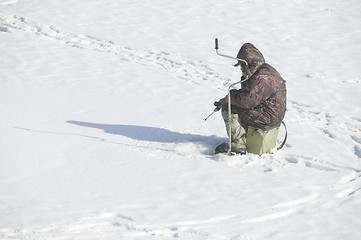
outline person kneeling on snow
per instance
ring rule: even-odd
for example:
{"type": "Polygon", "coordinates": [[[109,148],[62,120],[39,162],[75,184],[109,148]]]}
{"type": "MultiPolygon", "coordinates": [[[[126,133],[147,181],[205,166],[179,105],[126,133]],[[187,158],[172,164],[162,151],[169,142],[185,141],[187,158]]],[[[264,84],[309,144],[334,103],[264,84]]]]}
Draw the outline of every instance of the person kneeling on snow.
{"type": "MultiPolygon", "coordinates": [[[[231,107],[231,117],[229,120],[228,105],[228,95],[218,101],[218,105],[222,110],[222,116],[224,120],[229,138],[231,138],[231,152],[240,153],[248,152],[260,155],[264,153],[269,153],[274,146],[275,148],[279,127],[285,115],[286,109],[286,86],[285,81],[281,76],[271,65],[267,64],[261,52],[253,45],[249,43],[245,43],[238,52],[237,58],[245,60],[248,64],[248,69],[244,62],[240,61],[234,66],[240,66],[244,77],[248,74],[248,80],[241,83],[241,89],[233,89],[230,91],[231,107]],[[231,126],[231,131],[229,134],[229,123],[231,126]]],[[[215,153],[228,152],[229,148],[229,141],[221,144],[215,149],[215,153]]]]}

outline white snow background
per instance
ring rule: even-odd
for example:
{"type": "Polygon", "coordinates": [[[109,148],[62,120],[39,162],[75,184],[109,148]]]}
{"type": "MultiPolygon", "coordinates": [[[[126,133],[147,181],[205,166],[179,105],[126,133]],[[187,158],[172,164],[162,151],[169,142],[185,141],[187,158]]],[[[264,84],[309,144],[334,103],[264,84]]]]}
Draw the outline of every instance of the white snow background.
{"type": "MultiPolygon", "coordinates": [[[[229,240],[278,239],[357,240],[361,239],[361,4],[360,0],[277,0],[207,1],[181,0],[124,1],[106,0],[0,0],[0,240],[21,239],[215,239],[229,240]],[[235,56],[243,43],[250,42],[262,51],[267,61],[277,69],[288,83],[288,105],[285,119],[289,135],[287,145],[281,150],[260,157],[250,154],[243,156],[212,155],[213,149],[228,138],[219,112],[205,122],[205,117],[213,111],[213,102],[225,96],[229,85],[239,80],[240,70],[231,66],[235,61],[219,57],[214,50],[214,39],[219,37],[220,52],[235,56]]],[[[282,128],[279,138],[279,143],[285,134],[282,128]]]]}

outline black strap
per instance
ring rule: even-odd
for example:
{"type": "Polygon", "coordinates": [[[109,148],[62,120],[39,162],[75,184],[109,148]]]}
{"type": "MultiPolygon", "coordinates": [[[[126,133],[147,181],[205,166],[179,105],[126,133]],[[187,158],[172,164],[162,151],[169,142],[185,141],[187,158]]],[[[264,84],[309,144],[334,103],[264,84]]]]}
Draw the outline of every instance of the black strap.
{"type": "Polygon", "coordinates": [[[282,120],[282,125],[284,126],[285,130],[285,136],[283,141],[279,147],[277,147],[277,150],[279,150],[283,148],[287,140],[287,129],[285,124],[282,120]]]}

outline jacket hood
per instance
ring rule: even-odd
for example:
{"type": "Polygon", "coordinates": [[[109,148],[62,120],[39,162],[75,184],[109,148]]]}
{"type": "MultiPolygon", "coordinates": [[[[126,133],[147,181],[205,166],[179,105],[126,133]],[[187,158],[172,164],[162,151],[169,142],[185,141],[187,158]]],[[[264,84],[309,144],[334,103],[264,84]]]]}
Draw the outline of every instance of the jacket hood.
{"type": "Polygon", "coordinates": [[[237,58],[243,59],[247,61],[250,72],[250,76],[249,77],[253,75],[265,62],[265,60],[262,54],[253,44],[249,43],[245,43],[240,49],[237,55],[237,58]]]}

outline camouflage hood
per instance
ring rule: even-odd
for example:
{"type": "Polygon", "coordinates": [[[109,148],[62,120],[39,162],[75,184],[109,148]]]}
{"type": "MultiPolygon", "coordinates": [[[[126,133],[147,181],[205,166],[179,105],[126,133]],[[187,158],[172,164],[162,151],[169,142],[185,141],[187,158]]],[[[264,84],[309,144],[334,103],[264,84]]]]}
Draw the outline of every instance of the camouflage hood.
{"type": "Polygon", "coordinates": [[[250,43],[245,43],[241,48],[238,53],[237,56],[237,58],[243,59],[247,61],[250,73],[249,77],[253,75],[261,66],[261,65],[265,63],[265,60],[262,54],[255,46],[250,43]]]}

